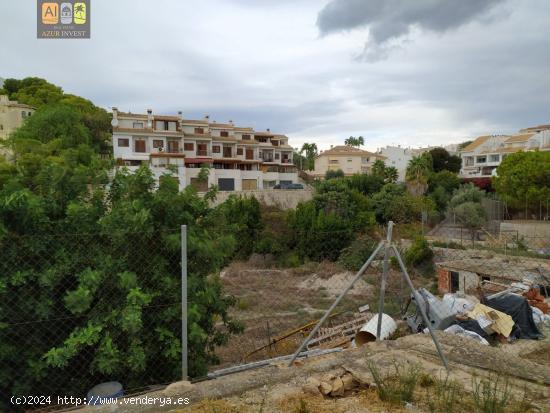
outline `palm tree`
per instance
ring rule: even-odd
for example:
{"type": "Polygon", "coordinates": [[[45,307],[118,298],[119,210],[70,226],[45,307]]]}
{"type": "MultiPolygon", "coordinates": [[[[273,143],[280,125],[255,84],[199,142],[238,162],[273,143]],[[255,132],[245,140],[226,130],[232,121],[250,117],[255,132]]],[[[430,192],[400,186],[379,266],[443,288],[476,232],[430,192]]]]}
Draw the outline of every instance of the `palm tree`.
{"type": "Polygon", "coordinates": [[[399,177],[399,173],[396,167],[386,167],[384,173],[385,181],[388,183],[396,183],[399,177]]]}
{"type": "Polygon", "coordinates": [[[384,161],[383,161],[379,159],[374,162],[372,169],[372,175],[382,177],[384,178],[385,176],[386,167],[384,161]]]}
{"type": "Polygon", "coordinates": [[[421,195],[426,191],[429,174],[431,169],[430,160],[424,153],[423,155],[415,157],[409,161],[406,171],[406,178],[408,185],[409,189],[413,195],[421,195]]]}
{"type": "Polygon", "coordinates": [[[351,136],[345,140],[345,145],[356,147],[360,147],[360,146],[364,145],[364,139],[362,136],[356,137],[351,136]]]}
{"type": "Polygon", "coordinates": [[[305,151],[305,155],[307,162],[307,168],[308,170],[312,170],[314,169],[314,165],[315,157],[316,157],[318,153],[318,149],[316,144],[314,143],[304,143],[300,151],[300,154],[303,154],[305,151]]]}

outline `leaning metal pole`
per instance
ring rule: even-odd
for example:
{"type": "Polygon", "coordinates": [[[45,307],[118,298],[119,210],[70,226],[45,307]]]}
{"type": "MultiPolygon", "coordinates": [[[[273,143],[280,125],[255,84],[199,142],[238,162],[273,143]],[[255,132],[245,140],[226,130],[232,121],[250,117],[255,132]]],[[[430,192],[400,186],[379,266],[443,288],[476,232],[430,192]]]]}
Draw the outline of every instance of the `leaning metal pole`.
{"type": "Polygon", "coordinates": [[[441,359],[448,372],[450,370],[449,366],[445,356],[444,355],[438,340],[432,328],[424,308],[423,306],[418,304],[421,302],[421,298],[414,286],[410,278],[406,268],[402,260],[398,250],[395,245],[390,246],[394,251],[397,260],[402,271],[404,277],[414,296],[417,306],[420,311],[425,324],[427,327],[441,359]]]}
{"type": "Polygon", "coordinates": [[[322,317],[306,339],[303,342],[299,348],[295,353],[289,363],[289,367],[293,365],[294,362],[299,355],[302,351],[308,345],[310,341],[343,298],[353,286],[356,282],[364,273],[378,254],[384,245],[382,240],[377,247],[368,259],[359,270],[353,279],[322,317]]]}
{"type": "Polygon", "coordinates": [[[388,263],[391,245],[392,239],[393,221],[388,221],[387,236],[384,249],[383,270],[381,281],[379,303],[376,340],[380,342],[382,322],[382,317],[384,310],[385,291],[388,274],[388,263]]]}

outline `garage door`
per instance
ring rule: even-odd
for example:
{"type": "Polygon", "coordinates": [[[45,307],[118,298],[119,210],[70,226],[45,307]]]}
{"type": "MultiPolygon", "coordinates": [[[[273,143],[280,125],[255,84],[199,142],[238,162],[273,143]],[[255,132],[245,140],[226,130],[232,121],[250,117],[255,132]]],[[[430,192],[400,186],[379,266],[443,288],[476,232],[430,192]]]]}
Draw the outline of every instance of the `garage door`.
{"type": "Polygon", "coordinates": [[[197,178],[191,178],[190,180],[191,186],[192,186],[199,192],[206,192],[208,189],[208,182],[204,180],[200,180],[197,178]]]}
{"type": "Polygon", "coordinates": [[[243,179],[242,182],[242,189],[245,190],[256,190],[257,188],[257,180],[255,179],[243,179]]]}
{"type": "Polygon", "coordinates": [[[218,186],[220,191],[234,191],[235,189],[235,183],[233,178],[219,178],[218,181],[218,186]]]}

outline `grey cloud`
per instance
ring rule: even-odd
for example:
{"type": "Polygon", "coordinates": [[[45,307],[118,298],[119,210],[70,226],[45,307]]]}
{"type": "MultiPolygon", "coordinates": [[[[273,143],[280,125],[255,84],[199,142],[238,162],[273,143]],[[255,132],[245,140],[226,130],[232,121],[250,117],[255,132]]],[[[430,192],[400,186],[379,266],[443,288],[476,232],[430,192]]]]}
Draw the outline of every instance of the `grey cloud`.
{"type": "Polygon", "coordinates": [[[383,57],[396,45],[391,43],[398,41],[408,34],[415,27],[439,33],[454,29],[471,21],[482,17],[488,11],[503,0],[377,0],[332,0],[319,12],[317,23],[318,28],[323,35],[331,33],[365,27],[369,28],[369,41],[367,45],[366,52],[372,51],[372,57],[383,57]]]}

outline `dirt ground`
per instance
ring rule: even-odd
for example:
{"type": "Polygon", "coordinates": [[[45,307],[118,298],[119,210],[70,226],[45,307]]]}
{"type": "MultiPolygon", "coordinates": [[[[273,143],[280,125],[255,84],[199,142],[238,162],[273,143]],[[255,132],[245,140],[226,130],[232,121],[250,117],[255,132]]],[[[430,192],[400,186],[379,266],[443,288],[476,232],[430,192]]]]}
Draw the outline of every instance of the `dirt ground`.
{"type": "MultiPolygon", "coordinates": [[[[283,269],[263,268],[256,263],[237,262],[226,268],[220,273],[225,292],[237,298],[237,305],[231,312],[232,316],[243,323],[245,330],[243,334],[232,337],[227,345],[216,350],[221,363],[216,369],[239,363],[263,359],[293,353],[303,338],[304,334],[296,334],[253,354],[254,350],[271,343],[282,335],[312,321],[319,319],[354,276],[353,272],[344,270],[333,263],[310,263],[297,268],[283,269]]],[[[372,302],[376,297],[373,285],[375,275],[369,275],[359,281],[334,312],[341,315],[332,321],[344,321],[358,311],[359,307],[372,302]]]]}

